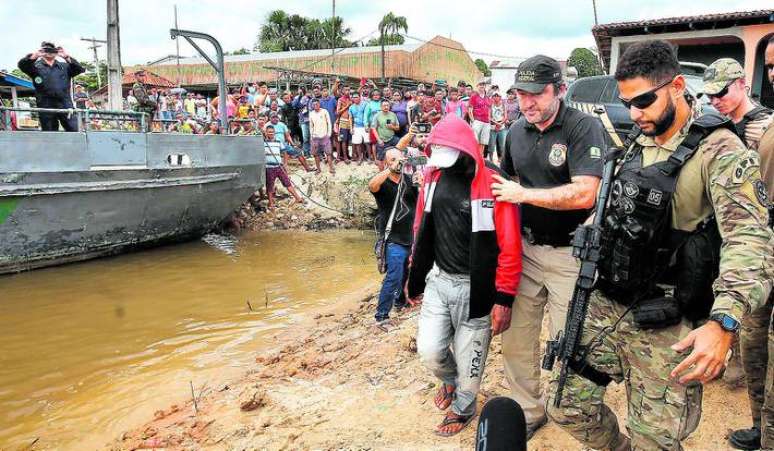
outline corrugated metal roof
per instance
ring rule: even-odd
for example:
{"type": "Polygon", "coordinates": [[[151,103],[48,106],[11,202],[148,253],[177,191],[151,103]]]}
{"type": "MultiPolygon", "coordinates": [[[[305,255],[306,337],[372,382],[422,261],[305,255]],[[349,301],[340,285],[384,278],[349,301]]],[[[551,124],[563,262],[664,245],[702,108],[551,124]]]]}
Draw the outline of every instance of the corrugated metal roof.
{"type": "MultiPolygon", "coordinates": [[[[228,55],[223,58],[226,63],[231,62],[272,61],[287,59],[312,58],[330,56],[332,49],[318,49],[316,50],[305,50],[263,53],[253,53],[245,55],[228,55]]],[[[355,47],[340,49],[335,49],[337,55],[346,55],[368,53],[381,52],[381,46],[367,46],[365,47],[355,47]]],[[[419,48],[422,44],[417,44],[385,45],[385,52],[400,51],[404,51],[410,53],[419,48]]],[[[206,64],[208,62],[198,55],[197,57],[181,58],[179,63],[182,65],[206,64]]],[[[176,65],[178,61],[166,61],[154,65],[158,66],[171,65],[176,65]]]]}
{"type": "Polygon", "coordinates": [[[11,74],[4,72],[0,72],[0,85],[7,86],[12,86],[30,89],[34,89],[32,82],[28,80],[20,78],[11,74]]]}
{"type": "Polygon", "coordinates": [[[774,22],[774,10],[757,10],[753,11],[745,11],[724,13],[676,17],[624,22],[597,25],[592,28],[593,32],[625,29],[632,28],[638,28],[646,26],[675,25],[675,24],[696,23],[722,21],[745,19],[754,19],[759,18],[764,19],[768,18],[768,21],[774,22]]]}

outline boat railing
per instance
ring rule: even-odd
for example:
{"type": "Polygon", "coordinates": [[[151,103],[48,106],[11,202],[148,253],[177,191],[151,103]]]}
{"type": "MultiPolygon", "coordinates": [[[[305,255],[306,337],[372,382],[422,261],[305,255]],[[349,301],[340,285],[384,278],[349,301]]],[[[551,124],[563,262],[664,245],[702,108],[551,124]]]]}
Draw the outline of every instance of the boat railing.
{"type": "Polygon", "coordinates": [[[92,131],[102,129],[100,122],[107,121],[111,130],[130,131],[139,132],[146,129],[146,124],[149,124],[148,114],[143,112],[112,110],[106,110],[45,108],[21,107],[0,107],[0,131],[16,131],[39,130],[39,120],[35,120],[32,116],[44,113],[68,115],[67,118],[76,117],[77,131],[92,131]]]}
{"type": "MultiPolygon", "coordinates": [[[[41,113],[64,114],[69,118],[75,116],[78,131],[93,131],[160,132],[165,133],[172,132],[170,125],[180,122],[176,119],[169,119],[158,117],[153,117],[149,114],[144,112],[115,110],[39,108],[27,107],[8,107],[0,106],[0,131],[21,131],[40,130],[39,121],[33,118],[41,113]]],[[[228,122],[230,130],[232,123],[240,123],[251,122],[257,130],[257,120],[250,118],[245,119],[230,119],[228,122]]],[[[201,128],[206,127],[209,121],[187,117],[186,120],[195,120],[201,128]]],[[[229,130],[225,130],[220,132],[225,134],[229,130]]]]}

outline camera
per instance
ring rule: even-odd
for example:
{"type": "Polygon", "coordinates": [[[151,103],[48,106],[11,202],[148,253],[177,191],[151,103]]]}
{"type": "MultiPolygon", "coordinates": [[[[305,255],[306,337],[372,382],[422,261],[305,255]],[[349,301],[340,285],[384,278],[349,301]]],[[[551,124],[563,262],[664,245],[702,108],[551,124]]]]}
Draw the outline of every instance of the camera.
{"type": "Polygon", "coordinates": [[[407,157],[404,163],[413,166],[422,166],[427,164],[428,158],[425,156],[417,156],[413,157],[407,157]]]}
{"type": "Polygon", "coordinates": [[[416,123],[413,125],[415,129],[417,134],[426,134],[430,133],[432,127],[431,123],[416,123]]]}

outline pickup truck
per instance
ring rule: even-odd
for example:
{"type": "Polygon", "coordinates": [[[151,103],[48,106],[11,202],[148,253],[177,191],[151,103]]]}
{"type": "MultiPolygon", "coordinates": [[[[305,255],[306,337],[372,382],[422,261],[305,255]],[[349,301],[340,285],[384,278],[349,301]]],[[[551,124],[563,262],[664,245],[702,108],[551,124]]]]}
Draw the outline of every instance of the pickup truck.
{"type": "MultiPolygon", "coordinates": [[[[607,75],[579,78],[568,87],[565,97],[568,105],[593,115],[600,107],[604,107],[617,134],[623,140],[633,127],[633,122],[630,118],[629,112],[620,101],[617,83],[613,76],[607,75]]],[[[699,98],[697,107],[703,112],[717,112],[710,104],[707,97],[697,95],[702,92],[703,82],[701,76],[684,74],[687,84],[687,91],[695,99],[699,98]]]]}

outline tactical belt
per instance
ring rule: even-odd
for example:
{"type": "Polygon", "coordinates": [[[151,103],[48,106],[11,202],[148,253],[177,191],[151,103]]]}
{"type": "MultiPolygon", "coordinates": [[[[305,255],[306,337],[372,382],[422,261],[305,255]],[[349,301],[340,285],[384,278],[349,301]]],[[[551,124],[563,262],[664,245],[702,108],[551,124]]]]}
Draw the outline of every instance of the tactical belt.
{"type": "Polygon", "coordinates": [[[567,247],[571,245],[571,238],[568,234],[566,237],[559,237],[537,233],[536,233],[529,227],[522,227],[522,236],[525,241],[532,245],[546,245],[554,247],[567,247]]]}

